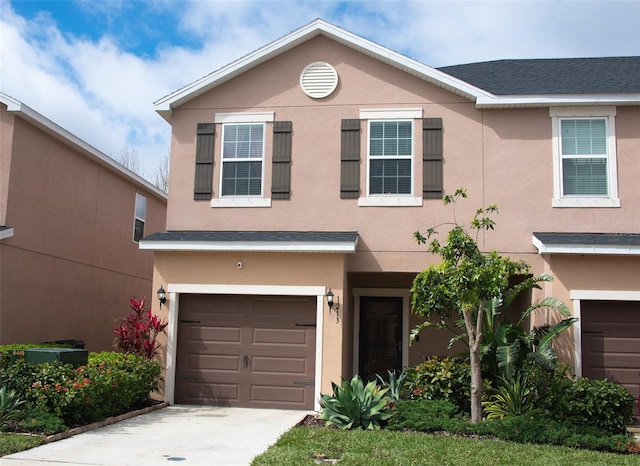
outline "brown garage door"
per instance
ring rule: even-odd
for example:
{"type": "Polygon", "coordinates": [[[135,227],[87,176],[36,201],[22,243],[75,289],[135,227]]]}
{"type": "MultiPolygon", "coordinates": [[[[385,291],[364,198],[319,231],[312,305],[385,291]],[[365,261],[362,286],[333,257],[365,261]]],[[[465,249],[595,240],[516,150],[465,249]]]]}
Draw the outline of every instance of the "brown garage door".
{"type": "MultiPolygon", "coordinates": [[[[606,378],[622,385],[638,400],[640,377],[640,302],[604,301],[581,301],[582,329],[582,358],[583,376],[596,379],[606,378]]],[[[638,416],[638,406],[635,402],[634,414],[638,416]]]]}
{"type": "Polygon", "coordinates": [[[316,299],[312,297],[205,295],[184,295],[180,296],[175,403],[291,409],[312,409],[314,404],[316,312],[316,299]]]}

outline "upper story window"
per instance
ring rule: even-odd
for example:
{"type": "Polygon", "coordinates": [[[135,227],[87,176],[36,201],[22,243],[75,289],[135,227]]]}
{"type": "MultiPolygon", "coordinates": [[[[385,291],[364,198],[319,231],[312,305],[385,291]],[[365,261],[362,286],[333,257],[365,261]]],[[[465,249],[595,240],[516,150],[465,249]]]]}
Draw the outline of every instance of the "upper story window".
{"type": "Polygon", "coordinates": [[[410,195],[412,191],[413,128],[413,122],[409,119],[399,121],[369,121],[369,195],[382,195],[393,194],[410,195]]]}
{"type": "Polygon", "coordinates": [[[618,197],[617,180],[615,130],[615,108],[607,107],[595,108],[550,108],[553,127],[554,176],[554,207],[620,207],[620,202],[618,197]]]}
{"type": "Polygon", "coordinates": [[[212,207],[270,207],[271,199],[265,197],[265,170],[266,156],[265,152],[267,123],[274,122],[274,112],[257,112],[255,113],[237,113],[215,114],[215,125],[220,125],[222,132],[220,147],[221,154],[220,183],[219,196],[210,199],[212,207]]]}
{"type": "Polygon", "coordinates": [[[141,195],[136,193],[135,204],[134,220],[133,229],[133,241],[137,243],[140,239],[144,237],[144,227],[146,219],[146,198],[141,195]]]}
{"type": "Polygon", "coordinates": [[[223,124],[222,174],[221,191],[221,196],[262,196],[262,187],[264,152],[264,142],[265,124],[223,124]]]}
{"type": "Polygon", "coordinates": [[[422,198],[413,197],[415,176],[414,169],[415,135],[414,120],[422,117],[422,109],[383,109],[379,110],[361,110],[359,118],[367,120],[367,196],[358,200],[360,206],[422,205],[422,198]]]}

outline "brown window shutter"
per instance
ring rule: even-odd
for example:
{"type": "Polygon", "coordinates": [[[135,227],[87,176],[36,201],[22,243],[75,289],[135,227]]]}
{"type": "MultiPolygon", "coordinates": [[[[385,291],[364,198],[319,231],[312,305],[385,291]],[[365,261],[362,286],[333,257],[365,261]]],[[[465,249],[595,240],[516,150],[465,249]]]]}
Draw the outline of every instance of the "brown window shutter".
{"type": "Polygon", "coordinates": [[[341,126],[341,198],[358,198],[360,194],[360,119],[343,119],[341,126]]]}
{"type": "Polygon", "coordinates": [[[425,118],[423,121],[423,199],[443,198],[443,150],[442,135],[443,127],[441,118],[425,118]]]}
{"type": "Polygon", "coordinates": [[[291,164],[292,140],[292,121],[275,121],[273,127],[273,148],[272,171],[272,199],[290,199],[291,164]]]}
{"type": "Polygon", "coordinates": [[[197,130],[195,171],[194,192],[194,200],[210,200],[212,196],[213,161],[214,145],[214,123],[198,123],[197,130]]]}

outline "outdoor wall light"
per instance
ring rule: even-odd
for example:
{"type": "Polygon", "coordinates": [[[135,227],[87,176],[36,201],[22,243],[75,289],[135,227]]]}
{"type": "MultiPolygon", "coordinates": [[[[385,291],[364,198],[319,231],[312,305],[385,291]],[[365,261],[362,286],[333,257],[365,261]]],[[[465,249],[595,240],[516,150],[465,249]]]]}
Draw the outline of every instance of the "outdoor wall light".
{"type": "Polygon", "coordinates": [[[330,315],[335,305],[336,318],[336,322],[339,322],[339,311],[340,305],[339,300],[339,296],[333,295],[335,294],[331,291],[330,287],[329,290],[326,295],[327,299],[327,304],[329,308],[330,315]]]}
{"type": "Polygon", "coordinates": [[[166,293],[162,285],[161,286],[157,291],[157,297],[160,302],[160,309],[164,303],[165,305],[166,299],[166,293]]]}

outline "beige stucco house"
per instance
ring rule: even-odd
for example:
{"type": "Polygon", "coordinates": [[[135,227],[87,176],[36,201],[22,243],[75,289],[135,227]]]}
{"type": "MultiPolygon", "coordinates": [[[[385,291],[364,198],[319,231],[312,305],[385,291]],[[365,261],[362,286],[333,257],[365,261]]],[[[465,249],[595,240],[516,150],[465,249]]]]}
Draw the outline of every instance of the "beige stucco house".
{"type": "Polygon", "coordinates": [[[138,241],[143,235],[165,230],[167,197],[165,193],[34,110],[9,96],[0,93],[0,344],[19,343],[35,343],[70,339],[83,341],[90,351],[111,350],[113,341],[112,330],[129,311],[130,297],[156,296],[152,287],[153,252],[138,249],[138,241]]]}
{"type": "Polygon", "coordinates": [[[428,355],[445,354],[448,335],[424,332],[419,342],[409,347],[409,331],[418,321],[410,312],[410,287],[415,274],[438,260],[416,244],[411,232],[453,221],[451,207],[443,207],[442,196],[464,186],[470,197],[455,207],[458,222],[470,220],[476,208],[498,203],[497,229],[480,236],[481,247],[529,262],[533,273],[550,273],[556,278],[537,297],[553,295],[566,301],[580,321],[562,353],[578,374],[613,377],[636,393],[640,364],[640,91],[640,57],[555,60],[511,60],[434,69],[319,19],[155,102],[156,110],[172,127],[171,172],[166,232],[145,237],[139,247],[155,253],[153,288],[165,287],[169,297],[161,311],[169,320],[165,398],[175,403],[213,403],[260,407],[317,408],[318,395],[329,391],[332,383],[357,372],[365,376],[417,363],[428,355]],[[327,306],[329,290],[335,305],[327,306]]]}

